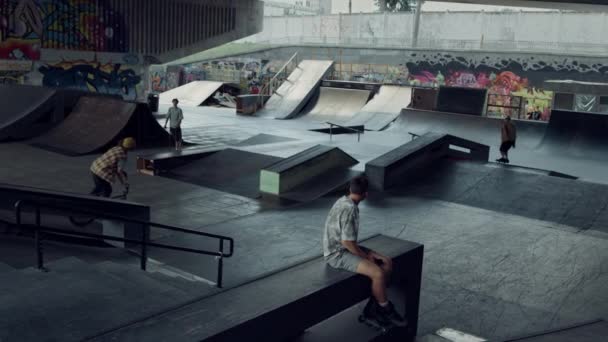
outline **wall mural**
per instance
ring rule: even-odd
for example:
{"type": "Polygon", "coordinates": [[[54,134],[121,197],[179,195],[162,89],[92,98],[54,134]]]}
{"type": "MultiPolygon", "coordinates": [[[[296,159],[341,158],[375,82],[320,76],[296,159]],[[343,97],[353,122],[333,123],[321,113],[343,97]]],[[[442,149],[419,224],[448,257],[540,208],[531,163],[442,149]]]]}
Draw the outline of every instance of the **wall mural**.
{"type": "Polygon", "coordinates": [[[542,89],[545,80],[555,79],[559,80],[568,79],[594,82],[608,82],[608,64],[598,63],[599,59],[558,56],[544,56],[524,55],[512,58],[499,54],[462,53],[470,57],[459,56],[454,53],[410,53],[405,63],[394,65],[349,64],[335,65],[340,77],[349,80],[394,83],[408,85],[437,87],[442,85],[460,87],[487,88],[490,94],[509,95],[494,97],[497,105],[512,105],[510,96],[522,96],[527,117],[548,120],[553,92],[542,89]]]}
{"type": "Polygon", "coordinates": [[[202,80],[218,81],[234,83],[239,85],[243,93],[248,93],[257,92],[261,86],[268,79],[272,77],[283,65],[286,61],[278,60],[272,60],[252,58],[231,58],[223,60],[208,61],[183,65],[180,70],[179,76],[175,66],[169,66],[166,70],[161,67],[152,67],[150,74],[150,82],[152,91],[157,92],[162,92],[190,82],[202,80]]]}
{"type": "Polygon", "coordinates": [[[137,87],[141,81],[141,77],[132,69],[121,64],[80,61],[72,61],[40,66],[38,70],[43,76],[42,85],[49,87],[62,87],[113,95],[119,95],[128,100],[133,100],[137,99],[137,87]]]}
{"type": "MultiPolygon", "coordinates": [[[[522,115],[533,119],[548,120],[553,93],[543,89],[543,81],[552,79],[559,80],[567,79],[594,82],[608,82],[608,65],[599,58],[587,57],[572,57],[551,55],[513,54],[511,58],[507,54],[493,53],[470,53],[410,52],[403,63],[397,62],[404,57],[395,57],[396,64],[335,63],[334,71],[331,77],[335,79],[436,87],[444,85],[462,87],[487,88],[489,93],[499,95],[491,98],[497,106],[507,106],[518,105],[519,99],[512,96],[520,96],[524,106],[522,115]]],[[[279,70],[285,61],[248,57],[246,58],[231,58],[184,65],[184,78],[181,83],[204,79],[222,81],[228,81],[222,71],[240,71],[241,89],[245,92],[252,92],[254,88],[259,87],[279,70]]],[[[163,84],[164,73],[152,74],[152,83],[163,84]]],[[[494,108],[497,115],[510,112],[506,109],[494,108]]],[[[158,85],[158,89],[171,89],[172,85],[165,88],[158,85]]]]}
{"type": "Polygon", "coordinates": [[[39,60],[41,55],[41,49],[60,49],[85,51],[126,52],[129,46],[128,37],[124,20],[120,14],[112,10],[104,1],[86,0],[0,0],[0,59],[33,60],[39,60]]]}

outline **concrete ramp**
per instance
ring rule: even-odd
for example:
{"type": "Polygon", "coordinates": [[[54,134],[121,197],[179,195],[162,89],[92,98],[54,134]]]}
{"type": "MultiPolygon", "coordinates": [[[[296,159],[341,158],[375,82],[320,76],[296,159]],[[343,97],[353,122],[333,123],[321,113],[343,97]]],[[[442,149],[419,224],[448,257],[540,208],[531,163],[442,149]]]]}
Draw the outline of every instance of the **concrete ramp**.
{"type": "Polygon", "coordinates": [[[272,95],[266,104],[264,109],[257,113],[258,116],[269,117],[273,117],[277,119],[289,119],[298,114],[306,104],[332,67],[334,62],[330,61],[303,60],[282,85],[272,95]]]}
{"type": "Polygon", "coordinates": [[[319,95],[314,106],[303,118],[304,119],[319,122],[330,122],[341,125],[345,125],[365,106],[371,95],[371,92],[367,90],[345,89],[341,88],[321,87],[319,91],[319,95]]]}
{"type": "MultiPolygon", "coordinates": [[[[397,132],[402,132],[405,137],[409,132],[421,135],[431,132],[440,132],[456,136],[491,146],[500,146],[501,119],[490,118],[463,114],[459,114],[411,109],[403,109],[400,115],[397,119],[389,128],[390,131],[397,132]]],[[[536,149],[543,138],[547,125],[543,122],[521,121],[514,121],[518,133],[517,148],[536,149]]]]}
{"type": "Polygon", "coordinates": [[[56,105],[57,99],[57,91],[53,89],[49,88],[29,86],[5,85],[0,85],[0,141],[6,140],[23,139],[35,136],[50,128],[56,120],[60,120],[63,114],[56,105]]]}
{"type": "Polygon", "coordinates": [[[425,174],[434,162],[446,157],[483,162],[487,162],[489,157],[489,147],[475,142],[447,134],[430,132],[410,142],[400,146],[367,163],[365,168],[365,172],[372,186],[379,190],[388,190],[393,187],[409,182],[425,174]]]}
{"type": "Polygon", "coordinates": [[[568,154],[574,157],[581,158],[599,160],[608,160],[608,115],[560,110],[553,110],[551,116],[546,133],[539,147],[539,150],[560,155],[568,154]]]}
{"type": "Polygon", "coordinates": [[[281,160],[282,158],[234,149],[226,149],[174,170],[167,176],[171,178],[218,190],[251,198],[255,198],[259,197],[259,175],[261,170],[281,160]]]}
{"type": "Polygon", "coordinates": [[[171,105],[173,99],[177,98],[181,105],[194,107],[202,105],[205,101],[211,97],[223,86],[223,82],[203,81],[195,81],[159,94],[159,104],[171,105]]]}
{"type": "Polygon", "coordinates": [[[358,161],[340,149],[335,147],[321,145],[317,145],[271,165],[260,171],[260,192],[287,199],[304,202],[313,200],[334,191],[347,184],[353,178],[361,174],[350,169],[354,165],[358,164],[358,161]]]}
{"type": "Polygon", "coordinates": [[[412,93],[412,88],[408,87],[395,86],[391,85],[383,85],[380,89],[379,93],[374,96],[351,120],[347,122],[346,126],[364,126],[366,130],[370,130],[379,131],[384,129],[399,117],[402,109],[406,108],[410,105],[412,93]]]}
{"type": "Polygon", "coordinates": [[[122,138],[129,136],[136,137],[139,146],[152,146],[162,144],[169,144],[169,135],[157,122],[150,112],[147,105],[127,102],[120,99],[97,97],[81,97],[71,114],[61,123],[43,135],[33,140],[31,144],[41,148],[68,155],[82,155],[100,151],[104,148],[116,143],[122,138]]]}

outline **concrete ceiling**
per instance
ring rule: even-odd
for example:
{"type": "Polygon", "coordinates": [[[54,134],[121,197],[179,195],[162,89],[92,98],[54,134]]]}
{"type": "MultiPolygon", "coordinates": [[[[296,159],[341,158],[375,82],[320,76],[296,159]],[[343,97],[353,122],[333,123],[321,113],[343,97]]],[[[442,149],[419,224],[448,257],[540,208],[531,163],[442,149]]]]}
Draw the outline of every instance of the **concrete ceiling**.
{"type": "Polygon", "coordinates": [[[470,4],[489,5],[523,7],[545,8],[566,10],[587,11],[608,11],[608,0],[527,0],[441,0],[441,2],[462,3],[470,4]]]}

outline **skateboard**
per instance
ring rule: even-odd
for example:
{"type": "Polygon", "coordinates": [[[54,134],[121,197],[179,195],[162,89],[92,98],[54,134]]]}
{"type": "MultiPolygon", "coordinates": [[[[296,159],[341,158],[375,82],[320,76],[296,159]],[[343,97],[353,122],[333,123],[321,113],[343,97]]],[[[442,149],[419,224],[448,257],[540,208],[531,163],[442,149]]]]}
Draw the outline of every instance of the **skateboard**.
{"type": "Polygon", "coordinates": [[[382,324],[375,319],[364,316],[366,315],[361,314],[358,318],[359,322],[364,324],[375,330],[380,332],[382,335],[386,334],[392,329],[397,327],[397,326],[393,324],[385,325],[382,324]]]}
{"type": "Polygon", "coordinates": [[[506,160],[496,159],[495,161],[500,164],[509,164],[509,160],[508,159],[506,160]]]}

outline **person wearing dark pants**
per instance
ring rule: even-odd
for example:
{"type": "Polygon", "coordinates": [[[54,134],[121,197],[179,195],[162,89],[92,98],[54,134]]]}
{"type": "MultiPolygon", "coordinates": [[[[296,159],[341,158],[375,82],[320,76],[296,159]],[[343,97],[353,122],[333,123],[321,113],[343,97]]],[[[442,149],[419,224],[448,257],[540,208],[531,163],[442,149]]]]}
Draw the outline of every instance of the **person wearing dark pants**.
{"type": "Polygon", "coordinates": [[[179,151],[182,147],[182,137],[181,124],[183,120],[183,113],[182,109],[178,107],[179,102],[177,98],[172,100],[173,106],[169,110],[167,116],[164,126],[165,130],[169,122],[170,124],[170,132],[173,139],[175,145],[175,149],[179,151]]]}
{"type": "Polygon", "coordinates": [[[516,130],[515,126],[511,120],[510,116],[506,116],[503,122],[501,129],[501,142],[500,149],[501,157],[495,161],[500,162],[509,163],[508,153],[511,148],[515,148],[517,136],[516,130]]]}
{"type": "Polygon", "coordinates": [[[90,194],[96,196],[106,197],[110,197],[110,196],[112,192],[112,187],[110,183],[94,173],[91,173],[93,178],[94,185],[94,189],[92,190],[90,194]]]}
{"type": "Polygon", "coordinates": [[[110,149],[92,163],[90,170],[91,171],[94,183],[94,187],[90,194],[96,196],[109,197],[112,192],[112,185],[117,177],[124,186],[128,187],[128,179],[127,174],[124,170],[124,163],[127,159],[127,155],[128,151],[134,149],[136,145],[135,138],[128,137],[120,141],[119,145],[110,149]]]}

